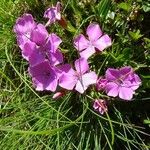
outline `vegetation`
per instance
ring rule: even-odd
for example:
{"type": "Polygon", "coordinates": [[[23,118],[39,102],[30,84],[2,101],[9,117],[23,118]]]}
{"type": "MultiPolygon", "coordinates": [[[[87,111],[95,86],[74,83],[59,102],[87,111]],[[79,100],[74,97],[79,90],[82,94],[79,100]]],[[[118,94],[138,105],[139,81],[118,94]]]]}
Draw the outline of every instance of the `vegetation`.
{"type": "MultiPolygon", "coordinates": [[[[115,68],[125,66],[130,66],[134,68],[142,80],[142,86],[137,90],[133,101],[125,101],[118,99],[109,100],[108,113],[101,115],[94,111],[92,107],[92,97],[88,95],[88,91],[85,95],[76,94],[76,92],[69,92],[63,97],[57,100],[52,99],[53,93],[49,92],[38,92],[34,90],[29,76],[27,71],[28,65],[26,61],[22,59],[20,50],[16,42],[16,38],[13,32],[13,27],[18,17],[25,13],[31,13],[35,18],[35,20],[43,23],[47,23],[43,18],[44,11],[53,4],[56,4],[57,0],[0,0],[0,57],[0,145],[0,149],[4,150],[29,149],[61,149],[92,149],[96,150],[113,149],[120,149],[131,150],[135,149],[148,150],[150,147],[150,84],[150,32],[149,28],[150,20],[150,4],[149,0],[128,0],[123,2],[119,0],[62,0],[62,13],[69,25],[69,29],[63,29],[58,23],[48,28],[49,32],[56,32],[63,40],[61,46],[61,50],[65,56],[66,62],[73,62],[77,57],[77,52],[72,44],[72,39],[81,31],[83,34],[90,22],[98,22],[103,30],[112,38],[113,42],[112,46],[107,49],[102,53],[90,58],[90,63],[92,70],[98,70],[99,75],[103,75],[108,67],[115,68]]],[[[99,92],[95,98],[105,98],[104,94],[99,92]]]]}

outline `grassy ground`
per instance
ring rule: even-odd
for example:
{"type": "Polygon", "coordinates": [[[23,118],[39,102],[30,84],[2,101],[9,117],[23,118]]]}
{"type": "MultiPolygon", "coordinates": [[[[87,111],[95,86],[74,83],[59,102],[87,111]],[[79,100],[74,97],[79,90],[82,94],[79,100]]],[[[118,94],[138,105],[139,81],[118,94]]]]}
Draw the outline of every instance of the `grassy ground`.
{"type": "MultiPolygon", "coordinates": [[[[134,1],[130,0],[125,3],[119,0],[109,1],[111,0],[62,0],[63,10],[63,14],[73,27],[73,30],[67,31],[63,29],[57,24],[48,30],[51,32],[54,31],[63,39],[62,50],[66,57],[66,61],[71,62],[77,58],[77,54],[72,45],[72,38],[80,31],[84,31],[90,22],[94,21],[100,23],[102,29],[112,37],[113,41],[113,45],[101,54],[96,55],[89,60],[93,70],[100,71],[99,75],[103,75],[108,67],[119,67],[129,65],[133,67],[140,76],[142,80],[142,86],[138,89],[137,93],[134,97],[134,101],[130,102],[119,101],[118,99],[110,101],[108,114],[101,116],[93,111],[91,103],[91,96],[88,92],[84,95],[80,95],[72,92],[69,93],[58,101],[52,100],[52,93],[46,92],[37,92],[33,89],[32,84],[27,72],[28,63],[21,58],[21,54],[16,42],[15,36],[12,30],[16,20],[20,16],[24,13],[32,13],[36,21],[45,22],[42,17],[45,9],[57,2],[54,0],[0,0],[0,118],[0,150],[33,149],[80,149],[78,150],[91,149],[97,150],[112,149],[117,150],[121,149],[130,150],[135,149],[148,150],[150,147],[150,108],[150,96],[149,92],[150,82],[149,68],[150,60],[149,49],[150,51],[150,32],[149,28],[150,20],[150,2],[141,0],[134,1]]],[[[100,93],[96,94],[100,97],[100,93]]]]}

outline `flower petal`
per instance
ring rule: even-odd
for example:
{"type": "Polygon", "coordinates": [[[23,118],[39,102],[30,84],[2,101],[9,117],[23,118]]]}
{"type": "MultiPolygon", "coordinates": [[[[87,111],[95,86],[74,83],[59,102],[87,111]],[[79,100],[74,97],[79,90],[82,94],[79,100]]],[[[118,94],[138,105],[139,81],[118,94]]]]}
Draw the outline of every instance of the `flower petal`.
{"type": "Polygon", "coordinates": [[[29,69],[28,70],[30,75],[33,77],[39,76],[45,74],[45,72],[50,72],[50,69],[51,67],[48,61],[49,60],[46,60],[34,66],[29,66],[29,69]]]}
{"type": "Polygon", "coordinates": [[[25,58],[28,62],[29,60],[29,58],[33,52],[34,51],[36,51],[36,44],[33,42],[29,41],[25,43],[22,49],[22,54],[23,58],[25,58]]]}
{"type": "Polygon", "coordinates": [[[22,51],[24,49],[24,45],[28,42],[31,42],[29,38],[27,36],[21,35],[17,35],[17,43],[22,51]]]}
{"type": "Polygon", "coordinates": [[[63,40],[59,39],[61,38],[56,35],[57,34],[51,33],[48,38],[46,45],[46,48],[50,50],[50,52],[54,52],[53,53],[57,51],[55,50],[57,50],[59,46],[62,41],[63,40]]]}
{"type": "Polygon", "coordinates": [[[128,75],[133,72],[132,68],[130,66],[127,66],[120,68],[120,73],[123,75],[128,75]]]}
{"type": "MultiPolygon", "coordinates": [[[[74,75],[69,73],[64,73],[60,76],[59,81],[59,86],[61,86],[63,88],[70,90],[72,90],[77,82],[77,77],[74,75]]],[[[73,73],[75,74],[75,72],[73,73]]]]}
{"type": "Polygon", "coordinates": [[[84,93],[84,91],[88,88],[83,86],[85,85],[83,85],[78,79],[76,86],[75,85],[75,90],[82,94],[84,93]]]}
{"type": "Polygon", "coordinates": [[[53,79],[50,79],[47,81],[48,85],[44,88],[47,90],[49,90],[53,92],[56,91],[57,86],[58,82],[57,78],[53,79]]]}
{"type": "Polygon", "coordinates": [[[130,87],[134,90],[138,89],[141,83],[141,80],[138,75],[134,73],[133,75],[133,79],[131,80],[132,86],[130,87]]]}
{"type": "Polygon", "coordinates": [[[96,111],[98,109],[100,105],[99,106],[99,101],[97,100],[95,100],[93,104],[93,107],[96,111]]]}
{"type": "Polygon", "coordinates": [[[14,27],[14,32],[17,34],[24,35],[31,32],[36,26],[36,23],[35,23],[33,18],[31,14],[24,14],[22,17],[18,18],[14,27]]]}
{"type": "Polygon", "coordinates": [[[51,24],[55,22],[56,20],[56,15],[55,17],[56,12],[56,8],[52,7],[50,8],[48,8],[44,13],[44,18],[48,18],[49,20],[49,24],[51,24]]]}
{"type": "MultiPolygon", "coordinates": [[[[43,83],[38,79],[38,75],[36,78],[32,78],[33,85],[37,91],[43,91],[44,89],[43,83]]],[[[41,78],[40,77],[40,79],[41,79],[41,78]]]]}
{"type": "Polygon", "coordinates": [[[77,59],[75,62],[75,67],[76,71],[80,74],[84,74],[85,72],[89,70],[89,66],[87,60],[86,59],[81,57],[82,58],[77,59]]]}
{"type": "Polygon", "coordinates": [[[98,39],[102,34],[102,32],[99,25],[95,23],[91,23],[88,27],[86,32],[88,36],[90,41],[94,41],[98,40],[98,39]]]}
{"type": "Polygon", "coordinates": [[[60,11],[61,7],[61,3],[59,2],[58,1],[55,7],[54,6],[49,8],[45,11],[44,16],[45,18],[49,18],[48,24],[54,23],[56,20],[60,20],[61,19],[61,15],[60,11]]]}
{"type": "Polygon", "coordinates": [[[97,76],[95,72],[93,71],[88,73],[87,73],[83,75],[82,75],[81,79],[84,86],[87,87],[93,84],[96,84],[98,76],[97,78],[97,76]]]}
{"type": "Polygon", "coordinates": [[[110,96],[114,97],[118,96],[119,92],[119,87],[116,83],[110,82],[108,83],[107,83],[106,87],[105,91],[106,90],[108,96],[110,96]]]}
{"type": "Polygon", "coordinates": [[[127,100],[131,100],[133,96],[134,92],[131,88],[124,87],[120,87],[119,90],[119,97],[122,99],[127,100]]]}
{"type": "Polygon", "coordinates": [[[82,94],[83,92],[84,94],[84,92],[90,85],[95,84],[96,84],[97,78],[97,76],[95,72],[91,72],[87,73],[81,76],[81,80],[78,80],[77,84],[76,85],[75,90],[82,94]]]}
{"type": "Polygon", "coordinates": [[[49,54],[49,58],[51,65],[54,65],[55,66],[63,62],[63,57],[62,53],[58,50],[57,49],[55,53],[50,52],[52,53],[49,54]]]}
{"type": "Polygon", "coordinates": [[[93,43],[94,46],[100,51],[102,51],[106,48],[112,45],[112,43],[110,37],[106,34],[104,35],[94,42],[93,43]]]}
{"type": "Polygon", "coordinates": [[[80,52],[80,56],[86,59],[87,59],[95,53],[95,48],[93,46],[89,46],[88,48],[80,52]]]}
{"type": "Polygon", "coordinates": [[[41,63],[45,61],[45,55],[43,51],[39,48],[35,49],[32,53],[29,58],[29,62],[31,66],[34,66],[41,63]]]}
{"type": "Polygon", "coordinates": [[[106,71],[106,72],[105,76],[107,80],[112,81],[116,80],[120,78],[120,71],[118,69],[108,68],[106,71]]]}
{"type": "Polygon", "coordinates": [[[44,25],[40,24],[38,24],[36,28],[31,32],[31,40],[37,44],[37,45],[41,45],[45,44],[46,40],[47,36],[48,38],[48,33],[44,25]]]}
{"type": "Polygon", "coordinates": [[[74,45],[77,50],[81,51],[87,48],[88,48],[89,42],[85,37],[83,34],[81,34],[77,36],[74,40],[74,45]]]}
{"type": "Polygon", "coordinates": [[[32,67],[31,65],[29,68],[29,72],[32,78],[34,86],[35,86],[36,90],[42,91],[45,90],[49,90],[54,92],[56,89],[58,81],[58,78],[54,67],[52,68],[49,63],[49,62],[45,60],[45,61],[37,65],[32,67]]]}

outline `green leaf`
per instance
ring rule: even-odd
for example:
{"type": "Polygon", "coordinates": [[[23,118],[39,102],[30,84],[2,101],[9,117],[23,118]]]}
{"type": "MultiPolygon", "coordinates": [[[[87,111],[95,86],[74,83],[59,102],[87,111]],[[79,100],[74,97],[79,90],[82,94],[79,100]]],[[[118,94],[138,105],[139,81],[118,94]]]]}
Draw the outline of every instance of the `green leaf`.
{"type": "Polygon", "coordinates": [[[129,12],[131,7],[128,3],[123,2],[119,4],[118,5],[119,8],[124,10],[128,12],[129,12]]]}
{"type": "Polygon", "coordinates": [[[110,3],[111,5],[110,1],[111,2],[110,0],[101,0],[99,4],[97,5],[99,16],[103,19],[105,19],[107,15],[110,8],[110,3]]]}
{"type": "Polygon", "coordinates": [[[150,10],[150,2],[145,2],[142,7],[143,11],[145,12],[149,12],[150,10]]]}
{"type": "Polygon", "coordinates": [[[150,124],[150,120],[144,120],[144,124],[150,124]]]}
{"type": "Polygon", "coordinates": [[[135,32],[130,31],[128,32],[129,34],[133,40],[137,40],[143,36],[144,35],[140,34],[140,30],[139,29],[135,32]]]}

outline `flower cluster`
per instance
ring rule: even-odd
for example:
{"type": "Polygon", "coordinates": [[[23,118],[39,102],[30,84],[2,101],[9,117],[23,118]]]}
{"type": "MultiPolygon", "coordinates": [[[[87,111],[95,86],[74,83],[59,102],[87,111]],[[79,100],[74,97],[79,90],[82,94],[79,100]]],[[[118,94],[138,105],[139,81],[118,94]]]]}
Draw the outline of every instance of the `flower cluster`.
{"type": "Polygon", "coordinates": [[[131,100],[136,89],[138,89],[141,83],[141,81],[138,75],[134,73],[133,69],[131,67],[127,66],[119,69],[115,69],[111,68],[107,69],[106,72],[105,77],[100,77],[97,82],[97,88],[100,92],[100,90],[104,90],[107,94],[109,96],[115,97],[118,96],[122,99],[127,100],[131,100]]]}
{"type": "MultiPolygon", "coordinates": [[[[82,94],[85,92],[90,85],[95,85],[99,91],[104,90],[108,96],[115,97],[119,95],[120,98],[126,100],[131,100],[135,91],[141,83],[140,79],[137,74],[136,75],[131,67],[125,67],[118,69],[113,69],[111,68],[107,69],[105,77],[98,78],[97,74],[93,71],[90,70],[90,67],[88,62],[88,58],[92,56],[96,51],[101,52],[108,47],[112,45],[111,39],[108,35],[103,33],[98,23],[91,23],[87,28],[86,32],[86,36],[82,34],[77,35],[73,40],[73,44],[77,51],[79,52],[80,58],[74,61],[74,66],[64,63],[63,53],[61,52],[60,47],[62,40],[59,36],[54,33],[48,33],[46,26],[51,25],[57,21],[61,21],[62,18],[61,13],[61,6],[59,1],[55,7],[48,8],[44,13],[44,17],[48,18],[48,22],[44,25],[35,21],[31,14],[24,14],[22,17],[18,18],[14,27],[14,31],[16,34],[18,46],[21,48],[22,57],[28,61],[29,65],[28,71],[30,76],[32,77],[33,85],[37,91],[42,91],[47,90],[52,92],[56,92],[52,98],[57,98],[65,94],[65,90],[75,90],[82,94]],[[62,93],[59,89],[62,87],[63,91],[62,93]]],[[[93,108],[97,111],[102,114],[107,111],[107,106],[105,101],[97,98],[94,102],[93,108]]]]}

